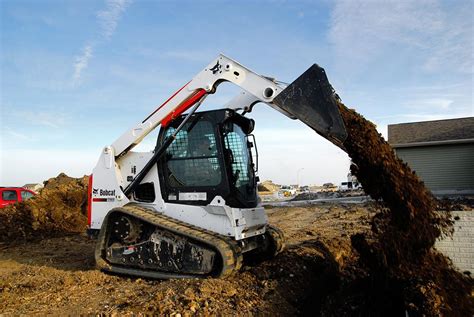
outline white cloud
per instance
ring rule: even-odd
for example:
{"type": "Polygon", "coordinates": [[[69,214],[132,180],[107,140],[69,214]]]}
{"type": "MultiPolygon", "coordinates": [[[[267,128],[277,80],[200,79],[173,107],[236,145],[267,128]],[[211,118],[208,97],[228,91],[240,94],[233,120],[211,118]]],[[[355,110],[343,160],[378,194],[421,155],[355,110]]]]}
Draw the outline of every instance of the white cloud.
{"type": "Polygon", "coordinates": [[[402,106],[406,108],[415,109],[428,109],[431,111],[445,110],[449,110],[453,102],[453,100],[445,98],[427,98],[423,99],[415,99],[408,101],[404,102],[402,106]]]}
{"type": "Polygon", "coordinates": [[[472,46],[473,42],[472,33],[472,1],[458,2],[443,6],[436,0],[394,0],[378,1],[336,0],[331,17],[329,40],[333,44],[337,57],[337,61],[345,66],[357,67],[375,59],[379,55],[385,55],[387,49],[393,49],[393,43],[399,49],[410,48],[416,50],[415,59],[421,55],[425,62],[421,66],[426,71],[442,71],[448,69],[453,69],[460,72],[472,72],[472,46]]]}
{"type": "Polygon", "coordinates": [[[82,71],[88,67],[89,61],[92,57],[93,49],[92,45],[86,45],[83,49],[81,55],[77,56],[75,59],[74,67],[73,84],[76,85],[80,82],[82,71]]]}
{"type": "Polygon", "coordinates": [[[25,122],[27,122],[33,125],[41,125],[43,126],[57,129],[63,127],[67,122],[69,118],[67,114],[58,109],[53,110],[31,111],[17,110],[19,111],[11,111],[9,114],[25,122]]]}
{"type": "Polygon", "coordinates": [[[131,2],[130,0],[106,0],[106,9],[97,13],[98,20],[101,26],[101,33],[106,39],[110,39],[113,34],[117,28],[118,22],[121,16],[125,11],[127,7],[131,2]]]}
{"type": "MultiPolygon", "coordinates": [[[[116,29],[121,16],[125,11],[127,7],[131,2],[131,0],[106,0],[106,9],[101,11],[97,12],[97,18],[100,25],[100,33],[106,40],[110,39],[114,33],[116,29]]],[[[91,44],[87,44],[83,49],[82,53],[76,57],[73,66],[74,69],[73,82],[74,87],[80,83],[82,72],[88,67],[89,61],[93,56],[93,52],[94,46],[91,44]]]]}
{"type": "Polygon", "coordinates": [[[433,48],[423,65],[423,69],[428,72],[444,71],[448,68],[453,68],[458,72],[470,74],[474,73],[473,64],[474,55],[473,52],[473,36],[474,26],[472,13],[474,9],[473,1],[466,1],[465,6],[461,6],[453,9],[453,13],[444,15],[443,20],[444,28],[438,35],[436,39],[432,44],[433,48]]]}
{"type": "MultiPolygon", "coordinates": [[[[35,139],[31,136],[11,129],[12,128],[6,127],[4,129],[5,134],[9,136],[8,139],[10,141],[30,141],[35,139]]],[[[3,136],[2,134],[2,138],[3,140],[3,136]]]]}
{"type": "Polygon", "coordinates": [[[400,42],[421,47],[427,46],[425,42],[419,35],[430,35],[440,29],[439,14],[435,1],[373,1],[339,0],[335,5],[332,15],[329,38],[339,53],[360,57],[367,54],[371,55],[376,53],[382,42],[400,42]]]}
{"type": "Polygon", "coordinates": [[[176,59],[181,61],[198,62],[206,63],[210,61],[212,58],[216,57],[216,53],[214,52],[197,51],[191,50],[170,50],[172,51],[167,51],[163,53],[157,53],[157,55],[159,55],[165,58],[167,58],[176,59]]]}

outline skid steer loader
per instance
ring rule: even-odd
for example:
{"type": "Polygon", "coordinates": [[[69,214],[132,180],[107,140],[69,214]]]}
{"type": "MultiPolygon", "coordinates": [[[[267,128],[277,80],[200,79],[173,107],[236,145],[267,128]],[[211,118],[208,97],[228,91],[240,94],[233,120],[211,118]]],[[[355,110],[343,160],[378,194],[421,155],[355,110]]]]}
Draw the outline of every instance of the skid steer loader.
{"type": "Polygon", "coordinates": [[[328,81],[324,69],[315,64],[289,85],[258,74],[224,55],[219,56],[142,121],[127,131],[112,144],[104,148],[90,178],[88,214],[90,232],[99,232],[95,256],[98,267],[108,272],[160,279],[174,278],[221,277],[240,269],[244,256],[263,259],[273,257],[284,248],[284,239],[280,230],[269,225],[265,212],[257,193],[257,150],[253,132],[255,122],[245,116],[259,102],[264,103],[292,119],[298,119],[341,148],[346,136],[346,130],[336,104],[337,97],[328,81]],[[215,93],[220,83],[228,81],[238,86],[243,90],[222,109],[200,112],[196,111],[208,95],[215,93]],[[158,126],[160,130],[155,150],[151,152],[132,152],[132,148],[158,126]]]}

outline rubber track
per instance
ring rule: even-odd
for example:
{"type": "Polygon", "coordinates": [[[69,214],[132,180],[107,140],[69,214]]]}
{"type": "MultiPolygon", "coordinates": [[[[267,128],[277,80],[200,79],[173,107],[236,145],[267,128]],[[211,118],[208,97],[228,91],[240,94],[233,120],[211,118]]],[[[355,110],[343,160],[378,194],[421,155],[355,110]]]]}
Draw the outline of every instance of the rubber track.
{"type": "MultiPolygon", "coordinates": [[[[110,214],[114,212],[119,212],[127,214],[154,225],[160,228],[202,243],[216,250],[221,257],[222,266],[221,270],[210,275],[214,277],[222,277],[227,276],[240,269],[242,265],[243,257],[239,246],[235,240],[230,237],[226,237],[172,218],[135,204],[129,204],[122,207],[112,209],[106,217],[102,228],[106,228],[106,222],[110,214]]],[[[207,275],[199,275],[176,273],[171,273],[160,271],[156,271],[133,268],[129,268],[108,263],[101,257],[105,248],[105,230],[101,230],[96,250],[96,261],[99,268],[103,270],[124,274],[162,279],[177,278],[188,278],[203,277],[207,275]]]]}

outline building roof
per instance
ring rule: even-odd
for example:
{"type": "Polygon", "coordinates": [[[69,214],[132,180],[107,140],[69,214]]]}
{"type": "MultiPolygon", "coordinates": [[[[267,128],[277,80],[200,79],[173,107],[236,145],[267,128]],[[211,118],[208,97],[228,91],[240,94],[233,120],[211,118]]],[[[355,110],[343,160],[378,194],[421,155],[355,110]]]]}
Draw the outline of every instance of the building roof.
{"type": "Polygon", "coordinates": [[[25,188],[28,187],[43,186],[42,184],[38,183],[28,183],[30,184],[26,184],[21,187],[25,188]]]}
{"type": "Polygon", "coordinates": [[[388,125],[388,142],[393,145],[426,142],[432,142],[460,140],[474,139],[474,117],[466,117],[462,118],[441,120],[418,122],[388,125]]]}

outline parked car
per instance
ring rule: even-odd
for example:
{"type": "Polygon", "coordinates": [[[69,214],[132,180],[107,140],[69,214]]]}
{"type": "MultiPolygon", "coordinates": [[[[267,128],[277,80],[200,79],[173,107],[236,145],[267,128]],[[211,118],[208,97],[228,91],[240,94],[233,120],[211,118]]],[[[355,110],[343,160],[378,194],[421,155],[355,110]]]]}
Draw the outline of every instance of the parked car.
{"type": "Polygon", "coordinates": [[[346,191],[357,190],[362,188],[361,184],[357,182],[352,182],[352,181],[350,182],[342,182],[340,187],[339,188],[340,191],[346,191]]]}
{"type": "Polygon", "coordinates": [[[0,187],[0,208],[3,208],[10,204],[23,201],[28,199],[36,195],[33,191],[24,188],[18,187],[0,187]]]}
{"type": "Polygon", "coordinates": [[[299,188],[299,192],[304,193],[309,193],[310,191],[310,187],[308,186],[300,186],[299,188]]]}

